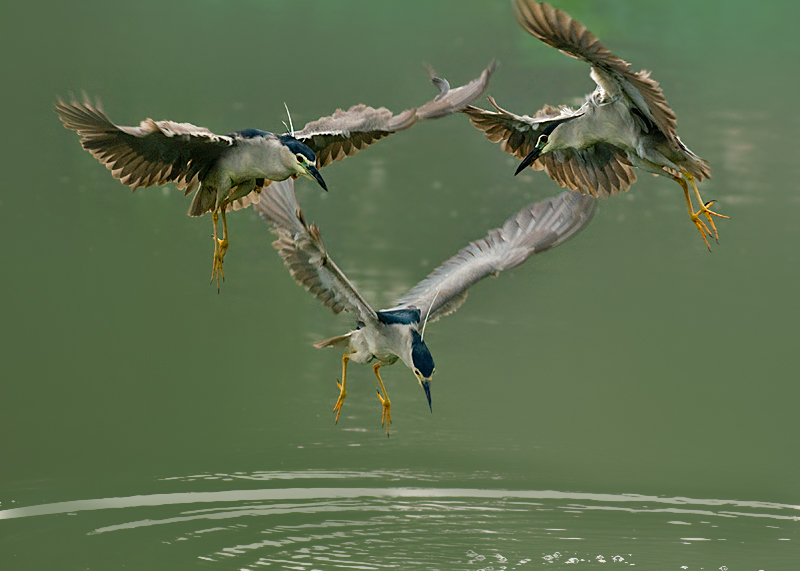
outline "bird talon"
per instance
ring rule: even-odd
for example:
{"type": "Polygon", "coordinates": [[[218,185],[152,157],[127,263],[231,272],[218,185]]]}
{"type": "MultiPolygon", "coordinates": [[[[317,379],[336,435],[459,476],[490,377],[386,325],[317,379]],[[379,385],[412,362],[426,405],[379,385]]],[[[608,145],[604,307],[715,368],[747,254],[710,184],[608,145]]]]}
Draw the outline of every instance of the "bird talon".
{"type": "Polygon", "coordinates": [[[391,403],[388,397],[388,395],[384,398],[381,394],[381,392],[378,388],[377,395],[381,402],[383,406],[381,426],[386,426],[387,432],[387,438],[389,434],[389,426],[391,422],[391,403]]]}
{"type": "Polygon", "coordinates": [[[692,217],[692,220],[697,227],[704,236],[707,234],[710,238],[714,235],[709,229],[707,225],[696,215],[692,217]]]}
{"type": "Polygon", "coordinates": [[[697,228],[701,235],[709,251],[711,251],[710,245],[706,237],[706,233],[709,236],[714,236],[708,229],[704,222],[695,215],[691,219],[697,228]]]}
{"type": "Polygon", "coordinates": [[[341,385],[339,385],[341,390],[339,397],[333,409],[336,414],[335,419],[335,424],[338,424],[338,421],[346,394],[346,390],[341,389],[341,385]]]}
{"type": "Polygon", "coordinates": [[[224,283],[224,274],[223,263],[222,258],[217,251],[215,251],[212,269],[211,283],[213,284],[215,278],[217,282],[218,294],[219,292],[220,278],[224,283]]]}
{"type": "MultiPolygon", "coordinates": [[[[693,215],[698,218],[701,213],[707,220],[713,230],[713,234],[709,231],[709,236],[714,238],[717,243],[719,243],[718,231],[717,230],[714,222],[712,216],[715,216],[727,219],[728,217],[720,214],[709,209],[709,206],[713,204],[716,200],[710,200],[712,201],[705,202],[701,208],[693,215]]],[[[709,228],[703,224],[707,232],[709,228]]]]}

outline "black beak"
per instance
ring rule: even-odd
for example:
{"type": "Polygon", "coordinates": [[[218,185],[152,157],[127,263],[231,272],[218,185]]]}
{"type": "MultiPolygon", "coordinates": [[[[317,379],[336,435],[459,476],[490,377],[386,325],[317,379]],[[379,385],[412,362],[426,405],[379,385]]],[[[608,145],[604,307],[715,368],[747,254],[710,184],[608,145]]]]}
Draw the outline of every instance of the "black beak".
{"type": "Polygon", "coordinates": [[[315,165],[309,165],[307,170],[319,184],[327,193],[328,190],[326,184],[315,165]]]}
{"type": "Polygon", "coordinates": [[[425,392],[429,405],[430,410],[432,411],[431,397],[430,390],[430,381],[428,380],[421,380],[420,383],[425,392]]]}
{"type": "Polygon", "coordinates": [[[541,149],[535,147],[523,160],[518,167],[515,172],[515,176],[517,175],[526,168],[534,162],[540,155],[541,149]]]}
{"type": "MultiPolygon", "coordinates": [[[[537,145],[522,161],[515,172],[515,177],[523,170],[537,160],[541,153],[541,148],[537,145]]],[[[549,135],[560,125],[564,123],[583,116],[585,114],[581,113],[560,119],[549,123],[542,133],[542,135],[549,135]]]]}

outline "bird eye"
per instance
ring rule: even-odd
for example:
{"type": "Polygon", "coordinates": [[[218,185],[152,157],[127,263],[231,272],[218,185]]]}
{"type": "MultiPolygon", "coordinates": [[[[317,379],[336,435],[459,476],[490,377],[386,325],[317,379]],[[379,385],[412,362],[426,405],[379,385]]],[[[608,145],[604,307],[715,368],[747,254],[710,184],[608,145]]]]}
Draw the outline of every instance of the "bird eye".
{"type": "Polygon", "coordinates": [[[414,374],[419,377],[420,375],[421,377],[421,374],[419,370],[418,369],[414,369],[414,374]]]}
{"type": "Polygon", "coordinates": [[[538,144],[541,145],[546,144],[548,140],[548,136],[543,134],[544,135],[541,135],[538,141],[538,144]]]}
{"type": "Polygon", "coordinates": [[[305,159],[304,155],[300,154],[297,154],[296,157],[299,163],[304,163],[305,159]]]}

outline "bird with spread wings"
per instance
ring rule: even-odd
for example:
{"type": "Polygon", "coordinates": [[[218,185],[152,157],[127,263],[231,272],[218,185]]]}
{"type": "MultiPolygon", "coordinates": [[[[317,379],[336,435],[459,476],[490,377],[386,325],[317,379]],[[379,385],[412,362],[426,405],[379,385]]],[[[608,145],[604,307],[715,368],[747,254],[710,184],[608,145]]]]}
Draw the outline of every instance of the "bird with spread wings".
{"type": "Polygon", "coordinates": [[[187,195],[196,192],[189,210],[189,216],[200,216],[211,211],[214,231],[214,253],[211,281],[224,279],[223,259],[229,243],[226,216],[228,211],[247,207],[256,201],[261,190],[272,182],[304,176],[317,181],[327,191],[326,184],[317,169],[355,154],[389,135],[409,128],[419,120],[433,119],[461,111],[483,93],[497,65],[493,61],[477,79],[451,90],[449,84],[431,73],[431,80],[441,91],[434,99],[417,108],[410,108],[396,115],[384,107],[377,109],[361,104],[308,123],[301,130],[279,135],[255,129],[247,129],[227,135],[218,135],[204,128],[187,123],[146,119],[136,128],[113,124],[98,102],[60,101],[54,107],[65,127],[79,133],[82,146],[110,170],[112,176],[133,189],[172,182],[187,195]],[[223,222],[223,237],[218,239],[217,226],[220,215],[223,222]]]}
{"type": "Polygon", "coordinates": [[[329,256],[318,227],[307,223],[295,197],[293,180],[272,184],[269,192],[262,193],[254,207],[271,225],[277,239],[273,244],[295,280],[335,313],[348,312],[355,319],[356,328],[347,333],[315,344],[316,348],[333,347],[343,351],[340,393],[334,408],[337,422],[346,396],[347,365],[349,361],[373,364],[373,370],[379,384],[378,396],[383,405],[382,420],[388,435],[391,418],[390,402],[379,371],[381,367],[393,364],[399,359],[412,371],[422,387],[431,407],[430,384],[434,370],[434,361],[424,339],[425,325],[455,311],[465,300],[470,287],[486,277],[520,265],[531,256],[563,243],[574,236],[590,222],[596,207],[596,198],[570,191],[527,206],[511,217],[501,227],[489,231],[485,237],[470,243],[441,265],[387,309],[374,310],[329,256]]]}
{"type": "Polygon", "coordinates": [[[713,217],[728,218],[711,210],[701,197],[695,182],[711,177],[711,170],[707,162],[689,150],[677,135],[677,120],[674,111],[670,108],[658,83],[645,71],[634,72],[629,64],[612,53],[582,24],[563,11],[533,0],[513,0],[514,13],[519,24],[534,37],[570,56],[584,61],[591,66],[591,76],[597,86],[581,108],[544,106],[532,116],[518,115],[501,108],[490,96],[493,111],[470,106],[464,110],[474,126],[483,132],[491,142],[500,143],[502,150],[522,160],[515,174],[530,166],[535,170],[543,170],[559,185],[594,196],[605,197],[626,191],[637,180],[633,167],[674,179],[683,189],[690,218],[711,250],[707,237],[719,238],[713,217]],[[689,184],[698,202],[698,210],[694,211],[689,184]]]}

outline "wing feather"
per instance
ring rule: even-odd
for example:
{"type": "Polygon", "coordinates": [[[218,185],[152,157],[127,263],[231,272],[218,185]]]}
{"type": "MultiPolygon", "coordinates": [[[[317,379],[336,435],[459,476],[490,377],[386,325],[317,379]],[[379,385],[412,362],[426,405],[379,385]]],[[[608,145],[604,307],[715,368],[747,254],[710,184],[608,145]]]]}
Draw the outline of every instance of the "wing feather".
{"type": "Polygon", "coordinates": [[[268,191],[260,193],[260,199],[252,205],[260,215],[272,224],[272,231],[278,236],[273,244],[295,281],[302,286],[336,314],[345,310],[362,320],[373,322],[377,320],[377,315],[329,256],[321,238],[321,234],[317,226],[307,224],[295,196],[293,179],[289,179],[279,182],[273,182],[268,191]]]}
{"type": "Polygon", "coordinates": [[[309,123],[294,136],[310,147],[317,156],[317,167],[322,167],[350,156],[393,133],[407,129],[418,120],[414,109],[409,109],[395,116],[386,108],[375,109],[359,103],[346,111],[337,110],[334,114],[309,123]]]}
{"type": "Polygon", "coordinates": [[[439,94],[432,100],[419,107],[416,112],[418,119],[431,119],[440,118],[461,111],[474,101],[486,90],[490,78],[496,69],[498,64],[497,60],[493,60],[479,77],[462,86],[452,89],[446,79],[439,78],[431,66],[427,66],[428,73],[431,80],[440,90],[439,94]]]}
{"type": "MultiPolygon", "coordinates": [[[[543,170],[561,186],[597,197],[605,197],[628,190],[636,178],[624,152],[609,143],[600,142],[586,149],[562,149],[542,156],[530,166],[535,170],[543,170]],[[612,172],[621,173],[612,180],[603,174],[612,163],[612,172]]],[[[500,143],[502,150],[522,160],[532,151],[541,132],[554,121],[574,116],[577,112],[567,107],[557,109],[550,106],[543,107],[533,117],[517,115],[499,107],[494,99],[488,97],[495,111],[486,110],[471,106],[464,110],[474,126],[483,132],[488,140],[500,143]]]]}
{"type": "Polygon", "coordinates": [[[188,194],[197,188],[199,181],[222,153],[234,143],[231,137],[217,135],[206,129],[187,123],[146,119],[137,127],[116,126],[103,111],[99,102],[93,104],[86,98],[83,103],[73,100],[68,103],[60,100],[54,108],[66,128],[76,131],[81,137],[81,145],[110,170],[113,176],[134,189],[173,181],[188,194]]]}
{"type": "Polygon", "coordinates": [[[674,111],[670,108],[658,83],[652,79],[647,71],[632,72],[630,64],[613,54],[599,41],[597,37],[582,24],[563,11],[533,0],[515,0],[513,5],[516,18],[520,25],[534,37],[572,57],[583,60],[591,65],[594,72],[592,76],[599,86],[610,95],[624,94],[646,117],[653,121],[671,143],[677,147],[676,138],[677,121],[674,111]]]}
{"type": "Polygon", "coordinates": [[[384,107],[376,109],[362,104],[356,105],[345,111],[338,109],[333,114],[306,124],[302,130],[293,135],[310,147],[317,156],[317,164],[319,168],[353,155],[380,140],[392,134],[409,128],[419,120],[435,119],[461,111],[483,93],[496,66],[496,62],[492,62],[482,73],[480,77],[463,86],[451,90],[447,81],[434,76],[430,78],[440,89],[440,93],[432,100],[417,108],[408,109],[396,115],[384,107]]]}
{"type": "Polygon", "coordinates": [[[414,307],[420,310],[421,315],[429,315],[432,320],[453,312],[465,301],[468,288],[485,277],[518,266],[531,256],[563,243],[587,225],[595,212],[596,202],[594,198],[573,192],[564,192],[559,195],[527,206],[506,221],[502,227],[489,231],[487,236],[471,243],[445,262],[394,303],[396,309],[414,307]]]}

